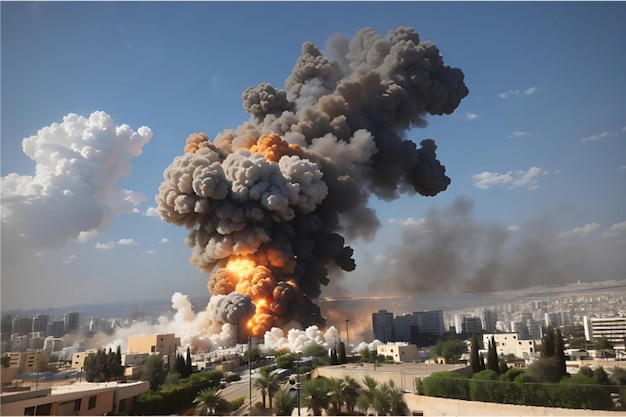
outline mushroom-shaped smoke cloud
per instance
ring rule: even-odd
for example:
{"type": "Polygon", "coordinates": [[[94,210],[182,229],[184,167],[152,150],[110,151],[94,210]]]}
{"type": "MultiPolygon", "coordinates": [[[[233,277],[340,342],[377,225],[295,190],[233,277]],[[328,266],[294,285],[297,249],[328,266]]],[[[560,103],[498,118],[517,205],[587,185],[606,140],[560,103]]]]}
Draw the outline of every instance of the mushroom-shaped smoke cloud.
{"type": "Polygon", "coordinates": [[[212,274],[208,286],[215,299],[209,307],[229,310],[216,312],[211,316],[219,323],[243,322],[251,335],[260,336],[272,328],[297,322],[304,328],[312,325],[325,326],[319,307],[312,302],[329,282],[329,268],[354,269],[353,252],[340,232],[351,238],[372,238],[380,223],[367,203],[371,193],[386,200],[392,200],[404,192],[433,196],[446,189],[450,181],[436,156],[436,145],[432,139],[423,140],[419,147],[411,140],[403,139],[401,134],[412,127],[425,125],[424,114],[450,114],[468,93],[461,70],[445,66],[437,47],[429,42],[421,42],[414,29],[400,27],[383,37],[370,29],[360,30],[352,41],[335,38],[337,60],[328,59],[311,43],[304,43],[301,55],[286,82],[287,90],[278,90],[266,82],[243,92],[244,107],[251,119],[235,130],[222,131],[211,143],[205,134],[193,134],[187,140],[184,155],[176,157],[166,171],[156,199],[162,220],[190,228],[186,242],[193,250],[190,260],[199,270],[212,274]],[[240,297],[227,303],[220,298],[233,293],[240,297]]]}

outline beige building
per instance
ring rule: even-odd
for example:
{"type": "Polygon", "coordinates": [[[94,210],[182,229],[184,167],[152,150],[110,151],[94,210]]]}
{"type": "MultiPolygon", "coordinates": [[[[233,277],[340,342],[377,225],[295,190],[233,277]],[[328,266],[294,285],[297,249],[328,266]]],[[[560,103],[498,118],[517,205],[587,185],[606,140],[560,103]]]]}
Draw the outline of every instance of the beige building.
{"type": "Polygon", "coordinates": [[[399,342],[392,343],[382,344],[377,346],[377,355],[382,355],[386,357],[391,357],[396,362],[414,362],[418,361],[418,350],[416,345],[412,344],[405,343],[399,342]]]}
{"type": "Polygon", "coordinates": [[[65,416],[74,415],[99,415],[123,413],[132,405],[138,395],[149,390],[149,381],[139,381],[130,383],[77,383],[69,385],[63,385],[45,389],[30,391],[3,393],[0,398],[0,415],[61,415],[65,416]]]}
{"type": "Polygon", "coordinates": [[[10,356],[10,363],[9,368],[16,368],[18,374],[36,372],[43,369],[44,366],[48,364],[49,360],[49,353],[44,351],[35,351],[33,352],[11,352],[7,354],[10,356]]]}
{"type": "Polygon", "coordinates": [[[157,354],[163,357],[165,363],[169,366],[173,365],[176,358],[177,350],[180,346],[180,338],[176,338],[174,334],[152,334],[150,335],[136,335],[128,337],[128,342],[126,351],[126,355],[145,353],[152,354],[157,354]]]}
{"type": "Polygon", "coordinates": [[[534,340],[519,340],[519,333],[504,333],[500,334],[483,334],[483,340],[484,346],[487,347],[493,335],[496,345],[496,349],[498,356],[502,355],[506,356],[512,353],[515,357],[527,359],[533,356],[537,353],[536,346],[534,340]]]}

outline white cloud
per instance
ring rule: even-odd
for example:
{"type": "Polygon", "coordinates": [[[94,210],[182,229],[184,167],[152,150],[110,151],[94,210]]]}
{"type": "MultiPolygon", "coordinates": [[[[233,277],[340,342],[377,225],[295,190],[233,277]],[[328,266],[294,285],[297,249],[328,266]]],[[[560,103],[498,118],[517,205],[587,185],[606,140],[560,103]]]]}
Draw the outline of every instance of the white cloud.
{"type": "Polygon", "coordinates": [[[145,216],[150,217],[159,217],[159,215],[156,208],[154,207],[148,207],[148,208],[144,213],[145,216]]]}
{"type": "Polygon", "coordinates": [[[69,255],[64,262],[65,264],[69,264],[73,263],[76,258],[76,255],[72,255],[74,254],[70,255],[69,255]]]}
{"type": "Polygon", "coordinates": [[[169,239],[167,238],[162,238],[159,242],[160,244],[164,244],[169,242],[169,239]]]}
{"type": "MultiPolygon", "coordinates": [[[[511,96],[518,95],[519,95],[523,92],[518,89],[510,89],[504,92],[503,92],[498,95],[499,97],[505,99],[511,96]]],[[[524,96],[525,95],[531,95],[539,91],[539,87],[533,86],[531,86],[523,91],[524,96]]]]}
{"type": "Polygon", "coordinates": [[[512,225],[508,227],[507,230],[514,232],[521,230],[520,226],[516,225],[512,225]]]}
{"type": "Polygon", "coordinates": [[[132,167],[131,160],[142,154],[142,147],[152,138],[152,131],[145,126],[134,131],[127,125],[118,125],[106,112],[96,111],[87,118],[71,113],[64,117],[61,123],[55,123],[40,129],[36,134],[22,140],[22,151],[35,162],[34,177],[11,172],[0,180],[2,222],[11,226],[3,229],[4,238],[15,242],[23,233],[26,238],[21,241],[19,250],[25,253],[47,248],[63,246],[68,239],[78,239],[82,242],[107,229],[113,215],[132,212],[146,198],[138,192],[116,188],[121,177],[129,177],[132,167]]]}
{"type": "Polygon", "coordinates": [[[531,167],[526,171],[522,170],[510,171],[504,174],[493,172],[485,171],[481,173],[473,175],[472,179],[476,187],[482,189],[488,189],[492,187],[500,185],[505,186],[509,189],[522,188],[526,188],[532,190],[539,188],[538,180],[538,176],[542,174],[546,175],[548,172],[538,167],[531,167]]]}
{"type": "Polygon", "coordinates": [[[582,139],[581,142],[585,142],[596,141],[611,135],[611,133],[612,132],[607,131],[594,135],[589,136],[582,139]]]}
{"type": "Polygon", "coordinates": [[[151,250],[146,250],[146,252],[144,253],[149,254],[153,254],[157,252],[154,250],[149,249],[151,250]]]}
{"type": "Polygon", "coordinates": [[[468,120],[472,120],[479,117],[479,116],[473,113],[468,112],[467,114],[466,112],[466,119],[468,120]]]}
{"type": "Polygon", "coordinates": [[[518,130],[514,131],[507,137],[510,138],[517,137],[528,136],[532,134],[532,133],[524,131],[516,131],[518,130]]]}
{"type": "Polygon", "coordinates": [[[98,242],[95,246],[96,249],[101,250],[108,250],[112,249],[115,245],[115,243],[111,241],[107,243],[100,243],[98,242]]]}
{"type": "Polygon", "coordinates": [[[581,237],[585,237],[597,230],[601,227],[598,223],[592,222],[594,223],[588,223],[581,227],[574,228],[570,230],[564,231],[559,233],[558,238],[564,238],[576,236],[581,237]]]}
{"type": "Polygon", "coordinates": [[[622,127],[621,129],[614,131],[607,130],[597,134],[593,135],[591,135],[582,139],[581,140],[582,143],[596,141],[606,138],[606,137],[619,135],[622,132],[626,132],[626,127],[622,127]]]}
{"type": "Polygon", "coordinates": [[[618,167],[618,170],[626,170],[626,165],[621,165],[623,166],[618,167]]]}
{"type": "Polygon", "coordinates": [[[117,243],[119,245],[125,246],[134,245],[138,245],[138,242],[131,238],[122,238],[124,239],[120,239],[117,243]]]}
{"type": "Polygon", "coordinates": [[[526,95],[531,95],[538,91],[539,89],[539,88],[534,86],[525,90],[524,93],[526,95]]]}
{"type": "Polygon", "coordinates": [[[508,91],[500,93],[499,96],[499,97],[503,98],[507,98],[512,95],[517,95],[521,92],[518,90],[508,90],[508,91]]]}
{"type": "Polygon", "coordinates": [[[618,223],[615,223],[608,229],[603,233],[602,237],[607,238],[612,238],[619,237],[617,238],[626,237],[626,221],[618,223]]]}

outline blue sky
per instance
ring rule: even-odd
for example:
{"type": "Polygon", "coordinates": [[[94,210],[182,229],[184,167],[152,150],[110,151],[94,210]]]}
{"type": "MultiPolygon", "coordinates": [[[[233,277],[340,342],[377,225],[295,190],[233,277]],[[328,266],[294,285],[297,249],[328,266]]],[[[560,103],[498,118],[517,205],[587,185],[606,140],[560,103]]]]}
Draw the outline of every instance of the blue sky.
{"type": "MultiPolygon", "coordinates": [[[[438,46],[446,65],[462,69],[470,92],[451,115],[425,117],[429,126],[407,132],[406,138],[416,141],[431,137],[438,145],[437,154],[453,183],[436,197],[405,196],[390,202],[369,198],[382,224],[373,241],[347,241],[355,250],[356,270],[340,278],[321,294],[363,294],[383,289],[389,267],[395,284],[411,265],[412,249],[433,253],[432,233],[454,233],[460,228],[438,229],[429,221],[452,219],[470,225],[476,244],[451,252],[470,268],[479,271],[484,264],[472,264],[472,257],[484,259],[493,251],[515,264],[525,245],[539,241],[551,250],[543,253],[553,262],[528,283],[536,284],[574,280],[624,279],[626,244],[626,27],[623,22],[625,3],[463,2],[332,2],[328,3],[202,2],[176,3],[154,2],[2,2],[1,175],[35,176],[37,164],[22,151],[22,140],[74,113],[87,118],[95,111],[105,111],[118,126],[149,127],[152,135],[129,161],[132,167],[127,176],[111,177],[114,190],[128,190],[125,205],[114,211],[99,233],[46,246],[31,247],[6,238],[5,227],[24,224],[35,225],[43,237],[52,229],[61,229],[89,208],[81,205],[59,222],[53,213],[28,211],[18,223],[5,206],[11,183],[3,183],[2,309],[42,307],[146,298],[169,298],[176,290],[193,297],[207,295],[207,277],[187,261],[192,251],[183,244],[187,231],[152,216],[164,169],[181,153],[188,135],[203,131],[211,138],[225,129],[234,129],[249,118],[242,106],[241,92],[264,81],[282,89],[306,40],[325,52],[327,38],[338,33],[350,39],[362,28],[370,27],[382,35],[400,26],[413,26],[423,40],[431,40],[438,46]],[[508,234],[498,249],[481,243],[494,227],[508,234]],[[590,268],[582,273],[576,265],[582,261],[590,268]],[[467,203],[468,210],[455,210],[460,201],[467,203]]],[[[403,290],[424,291],[430,284],[426,276],[418,285],[399,285],[403,290]]],[[[453,278],[444,290],[459,291],[453,278]]]]}

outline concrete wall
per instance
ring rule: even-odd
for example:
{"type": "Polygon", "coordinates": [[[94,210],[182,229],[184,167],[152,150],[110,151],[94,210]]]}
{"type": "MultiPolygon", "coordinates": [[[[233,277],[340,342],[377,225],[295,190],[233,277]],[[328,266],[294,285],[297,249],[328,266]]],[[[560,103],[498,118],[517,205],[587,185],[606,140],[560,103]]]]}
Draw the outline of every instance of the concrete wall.
{"type": "Polygon", "coordinates": [[[586,416],[590,417],[597,416],[626,416],[626,412],[617,411],[589,410],[556,408],[525,406],[469,401],[405,394],[404,399],[413,415],[419,415],[420,411],[425,416],[530,416],[586,416]]]}

